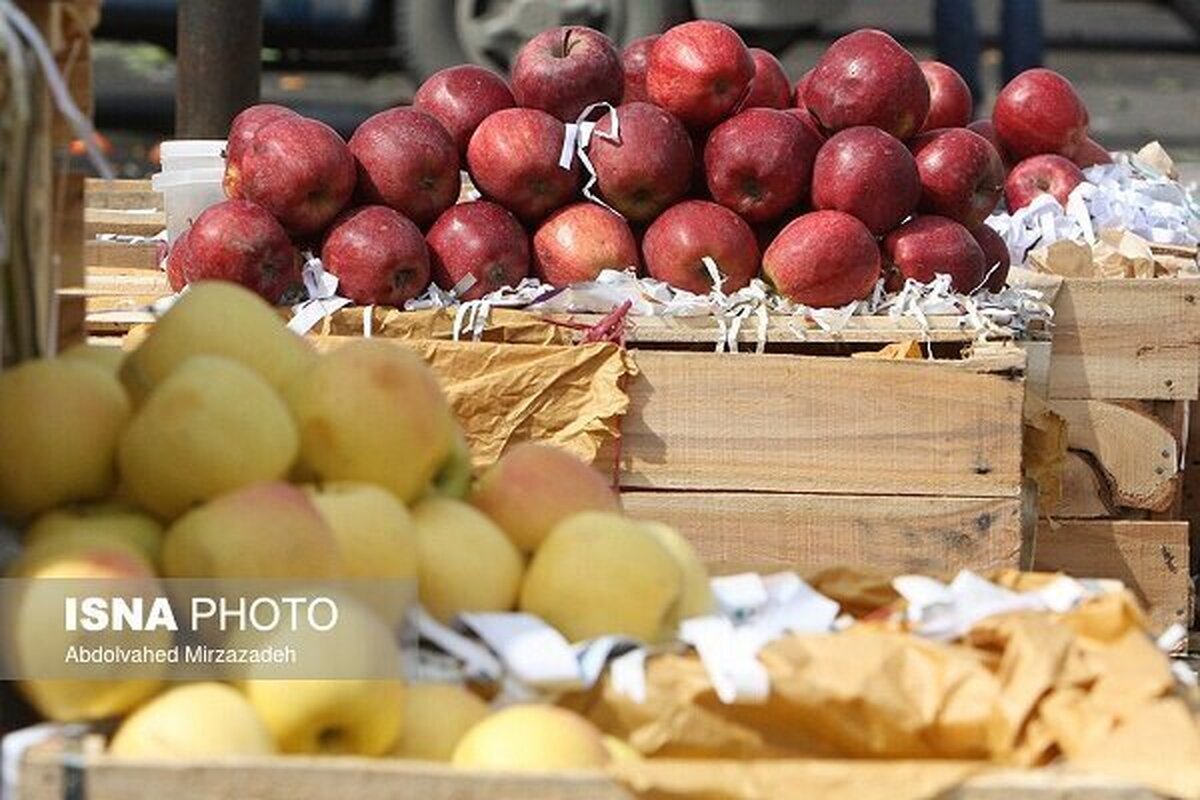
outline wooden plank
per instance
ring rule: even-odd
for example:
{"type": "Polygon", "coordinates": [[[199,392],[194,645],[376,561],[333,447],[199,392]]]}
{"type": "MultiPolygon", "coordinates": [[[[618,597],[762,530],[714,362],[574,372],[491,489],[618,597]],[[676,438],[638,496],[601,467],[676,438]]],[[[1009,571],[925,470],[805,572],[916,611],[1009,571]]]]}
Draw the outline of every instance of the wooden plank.
{"type": "MultiPolygon", "coordinates": [[[[323,800],[352,796],[356,800],[547,800],[633,800],[635,795],[602,773],[527,773],[469,772],[435,764],[416,765],[396,760],[353,758],[314,758],[234,759],[223,761],[136,762],[99,757],[89,759],[84,781],[87,800],[129,800],[134,797],[179,800],[323,800]]],[[[28,758],[22,772],[21,800],[61,800],[66,797],[62,767],[52,757],[35,754],[28,758]]]]}
{"type": "Polygon", "coordinates": [[[723,573],[788,566],[804,571],[850,565],[894,573],[946,573],[968,568],[980,571],[1021,567],[1022,533],[1022,501],[1018,498],[947,498],[813,494],[777,494],[631,491],[622,494],[623,505],[630,515],[669,523],[686,536],[714,571],[723,573]]]}
{"type": "Polygon", "coordinates": [[[109,269],[159,271],[160,247],[158,243],[131,244],[122,242],[104,241],[92,239],[84,242],[84,262],[89,274],[93,274],[99,269],[109,269]]]}
{"type": "MultiPolygon", "coordinates": [[[[343,757],[313,758],[301,757],[245,759],[142,762],[90,756],[82,761],[82,781],[74,792],[91,800],[129,800],[135,798],[186,800],[327,800],[338,797],[359,800],[626,800],[668,797],[662,792],[639,794],[603,773],[518,773],[467,771],[440,764],[343,757]]],[[[1092,774],[1054,769],[1018,770],[959,762],[964,768],[938,796],[953,800],[1072,800],[1160,800],[1161,795],[1125,781],[1092,774]]],[[[884,786],[898,779],[912,779],[914,767],[947,768],[947,762],[821,760],[812,762],[814,786],[844,787],[867,770],[884,786]],[[839,781],[840,771],[845,770],[846,782],[839,781]]],[[[57,755],[40,748],[27,755],[21,766],[19,800],[59,800],[74,794],[67,788],[67,773],[57,755]]],[[[901,783],[892,787],[895,797],[913,799],[924,792],[907,792],[901,783]]],[[[677,769],[686,762],[661,761],[662,769],[677,769]]]]}
{"type": "Polygon", "coordinates": [[[1200,283],[1183,279],[1109,280],[1068,279],[1064,282],[1054,302],[1053,350],[1049,390],[1051,398],[1196,399],[1200,393],[1200,283]]]}
{"type": "MultiPolygon", "coordinates": [[[[853,317],[841,331],[825,331],[811,321],[798,317],[770,315],[765,339],[767,344],[797,344],[817,342],[843,342],[849,344],[881,344],[910,340],[969,343],[977,338],[976,332],[966,327],[966,320],[963,316],[943,315],[928,317],[924,326],[909,317],[894,320],[887,316],[853,317]]],[[[720,326],[714,317],[629,316],[625,337],[628,343],[645,345],[714,344],[720,339],[720,326]]],[[[752,319],[743,322],[738,338],[739,343],[753,349],[759,337],[756,320],[752,319]]],[[[575,314],[570,319],[582,324],[596,324],[603,316],[575,314]]],[[[993,338],[1012,338],[1007,334],[996,332],[993,338]]]]}
{"type": "Polygon", "coordinates": [[[1052,409],[1066,420],[1068,427],[1068,444],[1070,448],[1088,452],[1095,458],[1107,479],[1113,502],[1119,506],[1160,511],[1172,507],[1179,489],[1179,444],[1172,432],[1150,414],[1116,403],[1097,400],[1056,400],[1051,403],[1052,409]]]}
{"type": "Polygon", "coordinates": [[[1183,522],[1136,521],[1128,520],[1043,522],[1039,525],[1035,544],[1034,565],[1035,570],[1060,571],[1079,577],[1115,578],[1123,581],[1149,609],[1149,616],[1159,630],[1176,621],[1186,625],[1190,622],[1192,605],[1189,557],[1188,524],[1183,522]]]}
{"type": "Polygon", "coordinates": [[[119,211],[91,208],[84,208],[84,234],[89,239],[104,233],[145,236],[154,236],[165,228],[165,215],[162,211],[151,210],[133,211],[129,210],[119,211]]]}
{"type": "Polygon", "coordinates": [[[628,384],[632,407],[623,421],[620,448],[621,484],[624,488],[1015,497],[1021,494],[1022,381],[1003,376],[973,373],[924,362],[890,362],[796,356],[637,351],[636,360],[641,373],[628,384]]]}
{"type": "Polygon", "coordinates": [[[106,181],[102,179],[89,179],[85,185],[85,193],[86,207],[94,209],[122,210],[133,209],[156,209],[160,211],[164,210],[162,193],[153,191],[150,180],[120,180],[106,181]]]}
{"type": "Polygon", "coordinates": [[[1114,516],[1117,510],[1111,506],[1107,484],[1097,468],[1093,466],[1086,456],[1077,451],[1069,451],[1063,464],[1062,479],[1062,496],[1057,507],[1047,510],[1047,516],[1056,519],[1091,518],[1101,518],[1114,516]]]}

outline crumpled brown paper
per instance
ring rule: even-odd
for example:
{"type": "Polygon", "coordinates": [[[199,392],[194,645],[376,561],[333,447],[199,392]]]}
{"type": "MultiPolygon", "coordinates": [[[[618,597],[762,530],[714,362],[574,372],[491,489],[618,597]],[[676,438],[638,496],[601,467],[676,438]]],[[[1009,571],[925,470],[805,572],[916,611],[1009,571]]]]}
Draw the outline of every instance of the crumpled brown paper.
{"type": "MultiPolygon", "coordinates": [[[[323,319],[310,335],[319,338],[323,336],[364,336],[369,329],[369,335],[379,338],[430,339],[452,340],[457,311],[453,308],[433,309],[407,312],[395,308],[379,306],[350,306],[338,310],[323,319]],[[364,318],[370,309],[370,326],[365,328],[364,318]]],[[[480,341],[543,345],[567,345],[572,343],[572,334],[568,328],[555,325],[535,315],[513,309],[492,308],[480,336],[480,341]]],[[[473,336],[469,332],[459,334],[462,340],[471,340],[473,336]]]]}
{"type": "Polygon", "coordinates": [[[1039,508],[1050,511],[1057,507],[1062,497],[1063,485],[1062,478],[1068,447],[1067,422],[1049,407],[1043,399],[1032,391],[1027,391],[1024,410],[1023,444],[1024,454],[1023,465],[1025,475],[1037,484],[1039,508]]]}
{"type": "MultiPolygon", "coordinates": [[[[1159,253],[1149,241],[1129,231],[1107,229],[1099,231],[1095,244],[1064,240],[1030,251],[1027,262],[1030,271],[1067,278],[1139,279],[1176,276],[1185,269],[1188,260],[1174,251],[1159,253]]],[[[1018,281],[1025,275],[1022,270],[1013,277],[1014,285],[1029,285],[1018,281]]]]}
{"type": "Polygon", "coordinates": [[[910,339],[888,344],[876,351],[857,352],[850,354],[856,358],[874,360],[897,360],[920,359],[924,357],[919,341],[910,339]]]}
{"type": "MultiPolygon", "coordinates": [[[[483,468],[497,460],[508,446],[525,441],[539,441],[557,445],[588,461],[594,461],[602,448],[619,435],[620,420],[630,404],[622,383],[637,370],[631,355],[614,345],[604,343],[564,346],[525,345],[398,338],[390,341],[419,353],[432,366],[468,438],[476,468],[483,468]]],[[[352,337],[323,336],[317,345],[326,350],[358,339],[352,337]]]]}
{"type": "MultiPolygon", "coordinates": [[[[1145,632],[1143,616],[1129,593],[1116,593],[1097,598],[1066,614],[1024,612],[985,618],[960,643],[939,644],[905,633],[894,621],[856,626],[839,634],[788,637],[768,645],[759,656],[773,683],[771,699],[764,705],[723,705],[716,697],[703,668],[695,656],[661,655],[647,661],[647,701],[639,704],[603,685],[586,712],[603,730],[623,738],[652,761],[620,763],[613,774],[645,797],[754,799],[883,797],[859,781],[874,770],[899,769],[912,789],[888,797],[933,797],[975,774],[1000,767],[1038,767],[1055,762],[1147,786],[1173,796],[1200,798],[1200,726],[1173,682],[1168,661],[1145,632]],[[658,759],[705,759],[691,766],[658,765],[658,759]],[[851,758],[866,762],[806,761],[851,758]]],[[[1002,577],[1013,588],[1031,588],[1051,577],[1012,574],[1002,577]]]]}

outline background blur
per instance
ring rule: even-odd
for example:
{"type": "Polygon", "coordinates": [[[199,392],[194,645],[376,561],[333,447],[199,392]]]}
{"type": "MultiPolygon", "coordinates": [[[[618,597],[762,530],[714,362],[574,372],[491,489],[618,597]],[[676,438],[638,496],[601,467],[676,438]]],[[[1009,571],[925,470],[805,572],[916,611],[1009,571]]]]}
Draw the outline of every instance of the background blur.
{"type": "MultiPolygon", "coordinates": [[[[619,43],[696,14],[732,21],[749,43],[776,51],[793,81],[812,66],[829,40],[864,25],[888,30],[923,58],[934,56],[933,0],[509,0],[264,0],[265,34],[263,100],[288,105],[323,120],[348,135],[362,119],[383,108],[408,102],[422,77],[442,66],[470,59],[503,69],[522,42],[546,27],[563,23],[586,24],[606,30],[619,43]]],[[[1046,64],[1072,79],[1091,111],[1092,137],[1111,150],[1135,148],[1157,138],[1184,167],[1185,181],[1200,178],[1200,0],[1042,0],[1046,64]]],[[[138,177],[154,171],[155,145],[174,129],[174,0],[105,0],[96,56],[97,120],[125,177],[138,177]]],[[[1000,82],[999,24],[1001,0],[974,0],[982,43],[981,74],[986,96],[976,99],[976,116],[987,114],[1000,82]]]]}

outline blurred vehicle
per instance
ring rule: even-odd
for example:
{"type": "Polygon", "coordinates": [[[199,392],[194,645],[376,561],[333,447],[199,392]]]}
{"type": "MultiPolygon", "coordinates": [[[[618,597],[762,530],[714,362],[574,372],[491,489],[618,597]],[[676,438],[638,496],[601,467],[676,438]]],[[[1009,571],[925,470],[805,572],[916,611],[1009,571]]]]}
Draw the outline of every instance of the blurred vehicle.
{"type": "MultiPolygon", "coordinates": [[[[370,61],[400,63],[421,79],[443,67],[471,61],[505,72],[522,43],[548,27],[566,24],[586,25],[603,31],[619,43],[660,31],[671,25],[692,18],[718,19],[737,28],[751,43],[769,47],[787,42],[796,32],[812,27],[847,3],[836,0],[263,0],[265,46],[281,53],[285,62],[344,65],[338,53],[359,64],[370,61]]],[[[143,40],[174,47],[176,0],[104,0],[99,37],[120,40],[143,40]]]]}

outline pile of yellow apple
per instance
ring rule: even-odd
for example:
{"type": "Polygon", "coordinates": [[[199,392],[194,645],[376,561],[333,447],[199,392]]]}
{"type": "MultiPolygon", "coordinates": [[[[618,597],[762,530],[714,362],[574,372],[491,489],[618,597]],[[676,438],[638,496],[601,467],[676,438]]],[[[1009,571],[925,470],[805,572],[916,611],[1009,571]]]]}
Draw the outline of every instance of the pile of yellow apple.
{"type": "MultiPolygon", "coordinates": [[[[363,339],[320,355],[255,295],[231,283],[193,285],[132,352],[86,346],[0,373],[0,515],[22,529],[23,550],[8,574],[26,578],[365,578],[417,582],[420,602],[434,618],[449,623],[459,612],[521,610],[540,616],[572,641],[619,633],[650,642],[672,635],[679,620],[706,612],[711,604],[706,573],[688,543],[668,527],[623,517],[617,497],[597,471],[563,451],[539,444],[518,444],[474,481],[469,448],[432,372],[420,358],[396,343],[363,339]]],[[[515,706],[496,712],[464,686],[410,684],[397,680],[255,680],[167,685],[160,680],[93,680],[27,680],[20,689],[37,710],[51,720],[88,721],[124,717],[110,745],[115,754],[143,757],[332,753],[452,760],[463,765],[514,769],[596,766],[615,749],[584,719],[554,706],[515,706]]],[[[18,620],[20,646],[33,648],[57,635],[44,620],[18,620]]],[[[397,648],[389,623],[363,619],[362,634],[397,648]]]]}

